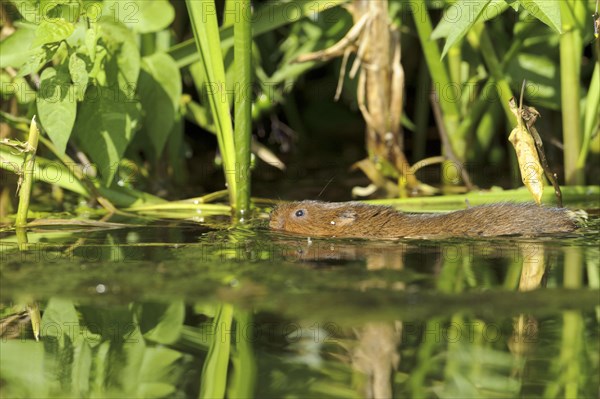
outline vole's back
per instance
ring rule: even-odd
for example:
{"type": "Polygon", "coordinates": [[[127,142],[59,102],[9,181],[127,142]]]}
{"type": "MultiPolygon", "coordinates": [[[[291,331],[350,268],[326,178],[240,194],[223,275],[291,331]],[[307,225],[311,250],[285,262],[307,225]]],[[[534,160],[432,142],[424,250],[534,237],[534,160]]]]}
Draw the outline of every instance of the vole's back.
{"type": "Polygon", "coordinates": [[[573,212],[559,208],[542,207],[532,204],[497,203],[489,205],[479,206],[446,214],[430,215],[408,215],[402,220],[395,220],[398,224],[395,229],[390,225],[384,227],[382,232],[385,237],[395,233],[402,237],[411,236],[490,236],[513,235],[534,236],[546,234],[571,232],[577,228],[576,219],[573,212]]]}

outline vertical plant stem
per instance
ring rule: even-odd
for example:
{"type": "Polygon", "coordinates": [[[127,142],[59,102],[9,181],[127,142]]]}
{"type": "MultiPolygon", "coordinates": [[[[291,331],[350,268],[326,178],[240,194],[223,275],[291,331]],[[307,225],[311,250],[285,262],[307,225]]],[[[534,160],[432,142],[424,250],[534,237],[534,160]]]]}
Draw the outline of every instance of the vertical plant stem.
{"type": "MultiPolygon", "coordinates": [[[[563,311],[562,338],[559,357],[556,359],[552,369],[558,378],[547,386],[544,393],[544,397],[558,397],[562,392],[562,396],[566,398],[577,398],[580,391],[580,383],[582,380],[580,360],[586,356],[582,356],[583,347],[582,342],[585,342],[584,335],[584,324],[581,313],[577,311],[563,311]]],[[[582,288],[583,274],[583,267],[584,263],[583,252],[581,248],[570,247],[565,249],[564,255],[565,259],[564,263],[563,280],[564,288],[576,290],[582,288]]]]}
{"type": "Polygon", "coordinates": [[[576,0],[562,0],[560,6],[563,33],[560,37],[560,64],[561,86],[561,99],[563,127],[564,159],[564,167],[565,181],[567,185],[577,185],[584,184],[584,178],[583,169],[577,168],[577,159],[580,153],[581,143],[580,98],[580,77],[582,41],[581,34],[576,25],[576,0]]]}
{"type": "Polygon", "coordinates": [[[235,0],[236,18],[234,22],[234,64],[236,80],[236,85],[234,105],[235,119],[234,128],[234,136],[237,164],[236,178],[238,182],[238,190],[235,203],[235,209],[238,220],[242,220],[249,209],[250,201],[251,178],[250,173],[251,143],[251,53],[252,40],[251,17],[251,5],[249,0],[235,0]]]}
{"type": "Polygon", "coordinates": [[[456,137],[460,116],[459,103],[448,98],[444,95],[444,91],[451,89],[451,83],[448,71],[446,67],[441,60],[441,54],[437,42],[430,39],[432,31],[432,23],[425,2],[421,1],[419,6],[409,7],[413,13],[415,25],[423,51],[430,73],[433,78],[433,88],[438,94],[438,99],[443,116],[444,123],[454,151],[458,159],[464,160],[466,149],[460,137],[456,137]]]}
{"type": "Polygon", "coordinates": [[[186,0],[197,48],[200,55],[200,63],[205,74],[208,96],[211,110],[217,132],[218,145],[222,155],[224,171],[229,193],[230,203],[235,205],[237,196],[236,165],[236,158],[232,121],[226,93],[226,84],[223,58],[215,5],[214,0],[186,0]]]}
{"type": "Polygon", "coordinates": [[[253,329],[254,324],[251,313],[247,310],[234,310],[236,344],[232,352],[231,361],[234,369],[230,387],[227,392],[229,398],[251,398],[255,396],[256,377],[257,371],[255,355],[253,349],[252,343],[255,332],[253,329]]]}
{"type": "MultiPolygon", "coordinates": [[[[595,131],[597,131],[600,121],[600,64],[596,64],[585,101],[586,107],[584,117],[583,140],[578,158],[577,167],[579,169],[584,170],[592,137],[595,131]]],[[[596,41],[600,41],[600,39],[596,39],[596,41]]]]}
{"type": "Polygon", "coordinates": [[[19,192],[19,201],[15,224],[18,228],[27,225],[27,217],[33,180],[33,174],[35,163],[35,157],[37,149],[39,137],[39,131],[34,117],[31,122],[25,156],[22,179],[22,183],[19,192]]]}

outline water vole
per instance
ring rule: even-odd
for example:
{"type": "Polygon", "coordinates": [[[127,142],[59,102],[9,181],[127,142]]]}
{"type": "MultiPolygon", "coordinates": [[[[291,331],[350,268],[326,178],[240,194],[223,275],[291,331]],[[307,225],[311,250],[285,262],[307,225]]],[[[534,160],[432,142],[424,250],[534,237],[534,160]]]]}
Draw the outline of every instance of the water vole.
{"type": "Polygon", "coordinates": [[[403,237],[429,237],[442,236],[451,237],[468,236],[473,237],[511,235],[533,236],[546,234],[572,232],[577,228],[577,218],[573,212],[562,208],[541,207],[534,204],[496,203],[443,214],[413,214],[399,212],[390,207],[371,205],[356,202],[332,203],[313,201],[302,201],[278,205],[271,213],[269,225],[271,229],[289,232],[314,237],[320,236],[331,237],[376,238],[392,239],[403,237]]]}

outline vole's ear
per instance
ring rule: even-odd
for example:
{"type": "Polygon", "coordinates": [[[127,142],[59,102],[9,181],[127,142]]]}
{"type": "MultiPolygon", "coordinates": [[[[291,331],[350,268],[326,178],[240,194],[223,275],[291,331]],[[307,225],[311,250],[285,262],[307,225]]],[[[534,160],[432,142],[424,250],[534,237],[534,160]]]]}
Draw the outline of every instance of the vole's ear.
{"type": "Polygon", "coordinates": [[[357,216],[356,212],[352,210],[345,210],[340,214],[338,215],[338,219],[336,224],[343,226],[348,224],[352,224],[356,220],[357,216]]]}

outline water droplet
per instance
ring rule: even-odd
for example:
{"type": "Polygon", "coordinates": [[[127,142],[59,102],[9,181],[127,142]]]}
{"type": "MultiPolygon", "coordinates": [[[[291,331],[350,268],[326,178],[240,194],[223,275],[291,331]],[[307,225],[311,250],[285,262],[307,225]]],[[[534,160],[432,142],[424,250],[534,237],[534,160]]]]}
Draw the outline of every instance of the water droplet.
{"type": "Polygon", "coordinates": [[[106,291],[106,286],[103,284],[98,284],[96,287],[96,292],[100,294],[105,293],[106,291]]]}

